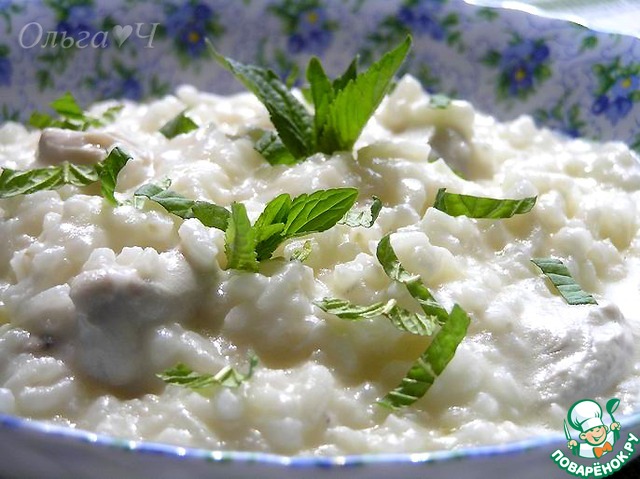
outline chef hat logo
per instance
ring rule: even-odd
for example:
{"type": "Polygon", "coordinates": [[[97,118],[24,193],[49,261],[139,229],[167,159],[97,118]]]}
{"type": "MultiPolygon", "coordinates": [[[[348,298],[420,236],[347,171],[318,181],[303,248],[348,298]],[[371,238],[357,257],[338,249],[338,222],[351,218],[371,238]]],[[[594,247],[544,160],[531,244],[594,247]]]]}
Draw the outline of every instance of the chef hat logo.
{"type": "Polygon", "coordinates": [[[567,418],[570,425],[576,430],[578,430],[584,433],[595,427],[604,426],[602,419],[602,408],[595,400],[585,399],[574,404],[568,412],[567,418]]]}

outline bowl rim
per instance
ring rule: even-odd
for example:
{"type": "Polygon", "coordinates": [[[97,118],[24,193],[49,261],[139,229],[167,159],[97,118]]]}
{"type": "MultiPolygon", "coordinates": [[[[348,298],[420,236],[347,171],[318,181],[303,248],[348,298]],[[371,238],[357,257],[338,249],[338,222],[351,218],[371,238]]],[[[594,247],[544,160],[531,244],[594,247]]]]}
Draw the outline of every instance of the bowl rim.
{"type": "MultiPolygon", "coordinates": [[[[408,453],[373,453],[338,455],[334,456],[298,455],[292,456],[266,452],[250,451],[219,450],[173,445],[150,441],[131,440],[36,420],[0,413],[0,430],[13,430],[17,429],[33,434],[40,434],[53,438],[61,438],[72,442],[76,445],[85,444],[93,444],[102,448],[180,459],[197,460],[213,463],[259,464],[291,468],[345,468],[359,466],[399,464],[412,465],[430,465],[450,461],[485,459],[494,456],[510,456],[548,447],[556,448],[567,440],[563,434],[547,434],[505,443],[462,448],[458,449],[408,453]]],[[[640,426],[640,410],[629,415],[621,416],[618,420],[623,426],[623,430],[640,426]]]]}

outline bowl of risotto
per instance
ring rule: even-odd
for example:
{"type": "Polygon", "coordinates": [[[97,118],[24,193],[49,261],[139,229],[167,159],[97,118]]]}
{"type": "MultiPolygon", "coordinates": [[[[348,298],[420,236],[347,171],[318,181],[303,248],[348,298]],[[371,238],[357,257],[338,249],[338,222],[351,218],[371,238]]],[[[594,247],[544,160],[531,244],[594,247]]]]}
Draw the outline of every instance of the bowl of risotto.
{"type": "Polygon", "coordinates": [[[640,322],[637,293],[640,286],[640,113],[638,40],[521,12],[472,6],[462,1],[242,1],[185,0],[97,2],[83,0],[71,2],[0,2],[0,423],[1,477],[99,478],[126,477],[488,477],[601,477],[629,468],[640,439],[640,322]]]}

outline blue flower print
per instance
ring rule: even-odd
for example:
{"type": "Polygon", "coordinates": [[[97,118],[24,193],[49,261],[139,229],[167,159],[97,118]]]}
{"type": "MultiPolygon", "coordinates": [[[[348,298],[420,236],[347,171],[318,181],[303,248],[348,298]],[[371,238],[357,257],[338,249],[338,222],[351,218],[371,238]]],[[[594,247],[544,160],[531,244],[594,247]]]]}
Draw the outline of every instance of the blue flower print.
{"type": "Polygon", "coordinates": [[[638,75],[631,75],[619,78],[614,85],[611,90],[612,97],[617,98],[629,98],[633,92],[637,92],[640,88],[640,79],[638,75]]]}
{"type": "Polygon", "coordinates": [[[93,7],[86,5],[75,5],[68,9],[66,18],[59,22],[56,29],[59,32],[64,32],[68,36],[78,39],[78,35],[82,32],[87,32],[91,35],[95,30],[93,22],[96,17],[93,7]]]}
{"type": "Polygon", "coordinates": [[[503,99],[516,97],[522,99],[535,92],[537,86],[551,76],[551,71],[549,66],[550,56],[550,49],[542,39],[515,39],[502,53],[494,50],[487,53],[483,61],[489,66],[496,67],[500,70],[497,92],[498,98],[503,99]]]}
{"type": "Polygon", "coordinates": [[[436,40],[440,40],[444,39],[446,32],[444,26],[440,23],[439,16],[442,5],[440,2],[435,2],[431,1],[425,2],[424,1],[410,6],[403,6],[398,13],[398,17],[399,21],[416,34],[427,34],[436,40]]]}
{"type": "Polygon", "coordinates": [[[12,71],[13,73],[12,65],[9,59],[5,57],[0,57],[0,85],[7,86],[11,86],[12,71]]]}
{"type": "Polygon", "coordinates": [[[328,26],[329,25],[324,8],[315,8],[301,13],[298,19],[297,27],[289,36],[287,44],[288,48],[291,53],[295,53],[306,52],[318,55],[322,54],[326,50],[330,44],[332,39],[332,32],[328,26]]]}
{"type": "Polygon", "coordinates": [[[640,64],[622,65],[618,57],[608,65],[596,64],[594,68],[599,84],[591,110],[594,115],[602,115],[608,119],[612,125],[616,125],[630,114],[633,108],[634,102],[640,101],[640,64]]]}
{"type": "Polygon", "coordinates": [[[169,36],[173,37],[175,43],[179,51],[186,53],[189,57],[196,58],[201,56],[206,50],[206,46],[205,39],[210,36],[214,36],[218,34],[219,29],[216,23],[216,14],[209,6],[203,3],[195,3],[185,3],[177,7],[174,7],[169,10],[166,21],[166,29],[169,36]]]}

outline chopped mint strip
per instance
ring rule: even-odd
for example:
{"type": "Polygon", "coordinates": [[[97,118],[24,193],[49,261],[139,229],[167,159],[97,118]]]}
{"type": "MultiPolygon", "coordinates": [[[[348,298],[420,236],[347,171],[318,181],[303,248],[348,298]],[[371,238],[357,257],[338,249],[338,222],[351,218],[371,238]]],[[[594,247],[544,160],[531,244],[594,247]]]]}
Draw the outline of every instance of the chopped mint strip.
{"type": "Polygon", "coordinates": [[[417,359],[399,385],[378,402],[383,406],[393,409],[397,409],[411,405],[424,396],[436,379],[444,370],[453,357],[459,345],[467,333],[470,320],[467,314],[457,303],[453,308],[448,319],[442,326],[422,355],[417,359]]]}
{"type": "Polygon", "coordinates": [[[568,269],[561,260],[553,258],[535,258],[530,260],[543,271],[543,273],[550,279],[552,283],[557,289],[569,305],[598,304],[593,296],[583,290],[572,277],[568,269]]]}
{"type": "Polygon", "coordinates": [[[353,208],[346,213],[346,215],[337,223],[346,225],[350,227],[361,227],[370,228],[375,222],[382,208],[382,203],[380,199],[373,195],[371,206],[367,207],[353,208]]]}
{"type": "Polygon", "coordinates": [[[435,331],[437,324],[423,315],[414,313],[398,306],[395,299],[391,299],[386,302],[379,302],[365,306],[352,303],[346,300],[335,298],[324,298],[313,303],[324,311],[337,316],[342,319],[358,321],[373,318],[379,316],[385,316],[397,329],[414,334],[424,336],[429,336],[435,331]]]}
{"type": "Polygon", "coordinates": [[[160,379],[169,384],[179,385],[200,392],[206,389],[216,386],[221,386],[231,388],[239,387],[242,383],[250,379],[257,364],[258,360],[255,355],[251,355],[247,373],[241,373],[234,369],[228,366],[224,367],[215,375],[199,373],[196,372],[184,364],[180,363],[173,368],[169,369],[157,375],[160,379]]]}
{"type": "Polygon", "coordinates": [[[417,300],[427,317],[442,323],[447,321],[448,315],[444,307],[439,304],[422,282],[419,275],[411,274],[402,266],[391,245],[390,238],[390,233],[380,240],[377,247],[376,255],[385,272],[390,278],[403,284],[407,289],[413,298],[417,300]]]}
{"type": "Polygon", "coordinates": [[[58,166],[32,169],[23,171],[7,169],[3,169],[0,175],[0,198],[7,198],[19,195],[29,194],[43,190],[55,190],[65,185],[84,186],[100,181],[102,194],[109,203],[116,205],[118,204],[114,196],[114,192],[118,173],[132,157],[119,147],[115,147],[103,161],[95,165],[75,165],[65,161],[58,166]]]}
{"type": "Polygon", "coordinates": [[[115,191],[118,174],[132,157],[119,147],[114,147],[104,161],[97,165],[96,171],[97,169],[101,185],[101,191],[104,198],[114,206],[119,204],[115,197],[115,191]]]}
{"type": "Polygon", "coordinates": [[[42,129],[48,127],[54,127],[79,131],[83,131],[90,127],[102,126],[106,123],[115,120],[115,114],[121,110],[123,106],[117,106],[111,107],[104,112],[101,117],[93,117],[86,114],[79,105],[71,93],[68,92],[50,103],[50,107],[59,115],[58,119],[53,118],[50,114],[39,112],[33,112],[29,120],[29,124],[36,128],[42,129]]]}
{"type": "Polygon", "coordinates": [[[447,193],[445,187],[438,190],[435,201],[434,208],[444,212],[452,216],[466,216],[472,218],[482,218],[491,219],[508,218],[518,214],[522,214],[531,211],[536,202],[537,197],[529,197],[521,199],[498,199],[451,193],[447,193]]]}
{"type": "Polygon", "coordinates": [[[365,72],[358,73],[357,58],[352,62],[344,73],[332,82],[327,76],[318,58],[311,58],[306,73],[310,88],[303,93],[313,103],[315,110],[313,117],[289,90],[273,71],[250,65],[245,65],[223,56],[216,51],[209,42],[209,46],[215,59],[228,70],[265,105],[277,133],[262,138],[255,147],[272,164],[292,164],[320,152],[328,154],[351,149],[365,126],[392,85],[393,78],[408,53],[412,40],[408,36],[403,43],[385,55],[365,72]],[[284,155],[283,149],[288,150],[288,155],[284,155]]]}
{"type": "Polygon", "coordinates": [[[429,106],[435,109],[444,109],[448,108],[451,104],[452,100],[448,96],[441,94],[435,94],[430,97],[429,106]]]}
{"type": "Polygon", "coordinates": [[[228,220],[228,225],[225,234],[225,250],[228,262],[228,268],[243,270],[254,272],[258,272],[258,262],[256,256],[256,236],[254,228],[252,227],[245,208],[243,204],[234,202],[231,206],[231,215],[228,220]]]}
{"type": "Polygon", "coordinates": [[[342,319],[355,320],[361,320],[373,318],[382,315],[386,315],[396,304],[396,300],[392,299],[386,302],[377,302],[367,306],[357,305],[347,300],[335,298],[323,298],[322,300],[312,302],[317,306],[324,311],[337,316],[342,319]]]}
{"type": "Polygon", "coordinates": [[[307,260],[310,255],[312,251],[312,244],[310,240],[306,240],[301,247],[294,250],[291,255],[290,260],[292,261],[296,261],[303,262],[307,260]]]}
{"type": "Polygon", "coordinates": [[[183,111],[163,125],[159,130],[166,138],[171,139],[179,135],[198,129],[199,125],[190,118],[185,115],[185,111],[183,111]]]}
{"type": "Polygon", "coordinates": [[[227,231],[227,223],[231,213],[225,208],[209,202],[191,200],[169,189],[170,181],[164,185],[146,184],[137,189],[134,194],[135,197],[145,197],[159,204],[167,211],[184,219],[196,218],[205,226],[227,231]]]}
{"type": "Polygon", "coordinates": [[[254,148],[272,165],[291,165],[297,162],[296,158],[291,154],[275,132],[265,132],[255,144],[254,148]]]}

